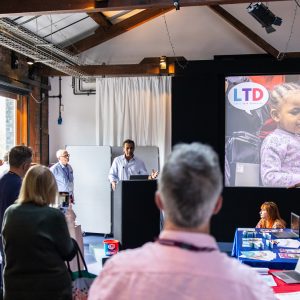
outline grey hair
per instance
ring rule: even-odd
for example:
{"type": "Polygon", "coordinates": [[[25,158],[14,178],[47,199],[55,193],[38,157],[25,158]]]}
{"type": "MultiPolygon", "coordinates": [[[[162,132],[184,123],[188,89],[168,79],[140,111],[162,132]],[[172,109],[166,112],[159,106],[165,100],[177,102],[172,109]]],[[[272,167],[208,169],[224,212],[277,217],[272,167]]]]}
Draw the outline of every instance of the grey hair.
{"type": "Polygon", "coordinates": [[[278,85],[276,85],[270,94],[269,104],[274,108],[279,108],[280,105],[284,102],[287,95],[288,94],[291,92],[297,91],[300,92],[300,85],[296,83],[291,82],[289,83],[285,83],[278,85]]]}
{"type": "Polygon", "coordinates": [[[57,149],[56,156],[58,159],[59,159],[62,154],[62,153],[66,151],[65,149],[59,149],[58,151],[57,149]]]}
{"type": "Polygon", "coordinates": [[[176,225],[181,227],[190,228],[197,227],[207,222],[210,218],[218,198],[222,192],[223,184],[223,177],[220,168],[218,157],[216,153],[210,146],[199,143],[193,143],[189,144],[179,144],[174,147],[173,151],[168,158],[164,166],[158,182],[158,189],[161,195],[162,200],[166,217],[176,225]]]}

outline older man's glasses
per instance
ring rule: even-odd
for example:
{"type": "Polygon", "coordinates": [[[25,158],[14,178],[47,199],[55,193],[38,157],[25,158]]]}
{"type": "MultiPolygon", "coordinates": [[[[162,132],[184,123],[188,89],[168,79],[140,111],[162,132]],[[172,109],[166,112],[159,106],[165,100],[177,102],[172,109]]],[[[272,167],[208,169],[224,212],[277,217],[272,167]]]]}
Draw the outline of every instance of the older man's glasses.
{"type": "Polygon", "coordinates": [[[59,156],[62,157],[69,158],[71,156],[68,154],[63,155],[59,156]]]}

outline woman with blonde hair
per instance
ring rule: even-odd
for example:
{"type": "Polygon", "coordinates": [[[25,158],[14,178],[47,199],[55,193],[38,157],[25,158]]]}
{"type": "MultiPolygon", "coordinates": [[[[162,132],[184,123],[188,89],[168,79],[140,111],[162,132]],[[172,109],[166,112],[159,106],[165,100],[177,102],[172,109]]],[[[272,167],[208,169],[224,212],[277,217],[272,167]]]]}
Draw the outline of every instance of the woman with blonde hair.
{"type": "Polygon", "coordinates": [[[76,248],[74,242],[70,237],[64,214],[58,209],[49,207],[50,204],[54,204],[57,196],[57,185],[54,177],[48,168],[40,165],[37,165],[30,168],[23,180],[20,193],[16,203],[12,205],[5,211],[2,228],[2,237],[3,241],[5,258],[4,279],[4,299],[7,300],[49,300],[71,300],[72,296],[70,275],[66,266],[65,260],[70,260],[76,255],[76,248]]]}
{"type": "Polygon", "coordinates": [[[281,218],[279,213],[278,206],[273,202],[264,202],[261,206],[260,215],[261,219],[260,220],[256,226],[256,228],[285,228],[286,224],[286,222],[281,218]]]}

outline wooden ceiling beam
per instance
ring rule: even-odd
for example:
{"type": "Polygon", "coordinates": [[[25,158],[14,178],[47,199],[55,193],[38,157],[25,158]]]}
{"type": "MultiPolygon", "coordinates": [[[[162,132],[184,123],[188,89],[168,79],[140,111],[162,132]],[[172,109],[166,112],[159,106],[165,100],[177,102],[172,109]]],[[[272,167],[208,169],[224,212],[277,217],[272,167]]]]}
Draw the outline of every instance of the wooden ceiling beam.
{"type": "MultiPolygon", "coordinates": [[[[83,12],[89,13],[102,11],[117,10],[148,9],[149,8],[159,8],[172,6],[172,0],[98,0],[100,1],[92,0],[53,0],[49,1],[31,0],[24,1],[16,0],[12,0],[8,1],[0,1],[0,17],[10,17],[14,15],[18,16],[33,15],[47,15],[49,14],[83,12]]],[[[249,0],[180,0],[180,7],[189,6],[220,5],[226,4],[249,3],[249,0]]],[[[276,0],[274,1],[291,1],[289,0],[276,0]]],[[[265,0],[264,2],[269,2],[274,0],[265,0]]]]}
{"type": "MultiPolygon", "coordinates": [[[[166,60],[167,64],[173,64],[177,62],[185,64],[187,63],[187,60],[182,56],[179,56],[175,57],[166,57],[166,60]]],[[[146,57],[148,58],[144,58],[140,63],[141,64],[154,64],[159,65],[160,61],[160,57],[146,57]]]]}
{"type": "MultiPolygon", "coordinates": [[[[135,64],[113,65],[91,65],[81,66],[77,69],[83,72],[89,76],[112,76],[137,75],[159,75],[160,73],[159,65],[154,63],[152,64],[135,64]]],[[[63,73],[44,65],[40,67],[40,75],[45,76],[68,76],[63,73]]]]}
{"type": "Polygon", "coordinates": [[[300,56],[300,52],[289,52],[285,53],[281,53],[282,57],[282,59],[287,58],[299,58],[300,56]]]}
{"type": "MultiPolygon", "coordinates": [[[[96,0],[97,4],[97,8],[108,10],[118,10],[139,9],[143,9],[159,7],[166,7],[173,4],[174,1],[170,0],[110,0],[106,1],[100,0],[96,0]]],[[[249,3],[249,0],[191,0],[178,0],[180,7],[191,6],[196,6],[219,5],[230,4],[245,3],[249,3]]],[[[290,1],[288,0],[267,0],[263,2],[280,1],[290,1]]]]}
{"type": "Polygon", "coordinates": [[[212,5],[208,7],[221,17],[235,28],[250,40],[267,53],[271,55],[276,58],[280,57],[280,52],[255,33],[250,29],[238,20],[219,5],[212,5]]]}
{"type": "MultiPolygon", "coordinates": [[[[186,63],[186,59],[183,57],[166,57],[167,65],[167,70],[160,70],[159,66],[160,58],[158,57],[149,57],[144,59],[138,64],[132,64],[110,65],[92,65],[80,66],[76,69],[88,75],[86,76],[121,76],[128,75],[126,76],[153,75],[166,75],[175,73],[175,66],[176,62],[186,63]]],[[[38,69],[41,76],[69,76],[59,71],[45,65],[41,64],[38,69]]]]}
{"type": "Polygon", "coordinates": [[[112,26],[112,23],[107,19],[103,13],[99,12],[95,13],[88,13],[89,17],[93,19],[98,25],[100,25],[103,30],[106,31],[112,26]]]}
{"type": "Polygon", "coordinates": [[[174,7],[170,7],[168,8],[157,8],[144,10],[108,28],[104,31],[100,26],[95,32],[95,33],[73,44],[67,48],[70,51],[77,54],[87,50],[109,40],[149,21],[152,19],[157,17],[174,9],[174,7]]]}

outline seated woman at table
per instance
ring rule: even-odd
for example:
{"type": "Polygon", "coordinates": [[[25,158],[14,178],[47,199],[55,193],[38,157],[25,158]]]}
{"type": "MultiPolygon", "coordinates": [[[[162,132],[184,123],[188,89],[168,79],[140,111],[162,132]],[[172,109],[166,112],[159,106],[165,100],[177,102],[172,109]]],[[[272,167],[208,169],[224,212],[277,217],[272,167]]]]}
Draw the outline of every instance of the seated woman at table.
{"type": "Polygon", "coordinates": [[[278,229],[287,227],[286,226],[286,222],[281,218],[279,213],[278,206],[273,202],[264,202],[261,206],[260,215],[261,219],[260,220],[256,226],[256,228],[273,228],[278,229]]]}

